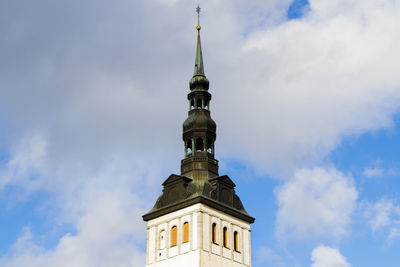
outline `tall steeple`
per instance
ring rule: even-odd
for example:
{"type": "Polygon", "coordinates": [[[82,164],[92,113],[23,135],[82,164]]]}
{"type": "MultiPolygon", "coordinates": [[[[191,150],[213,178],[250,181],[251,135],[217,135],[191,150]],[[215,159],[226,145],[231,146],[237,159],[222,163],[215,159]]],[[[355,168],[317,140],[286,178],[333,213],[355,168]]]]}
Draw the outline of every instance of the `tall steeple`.
{"type": "MultiPolygon", "coordinates": [[[[209,91],[209,81],[205,75],[200,35],[201,28],[198,22],[197,28],[197,44],[194,71],[193,75],[189,82],[190,91],[187,96],[189,104],[188,116],[183,125],[184,157],[181,161],[181,175],[171,174],[163,183],[163,189],[154,206],[143,218],[147,223],[147,248],[146,267],[205,267],[220,266],[233,267],[238,266],[251,267],[250,224],[254,222],[254,218],[247,213],[240,199],[235,191],[235,184],[227,175],[219,176],[218,171],[218,162],[215,158],[214,146],[216,138],[216,124],[210,116],[210,107],[211,95],[209,91]]],[[[198,14],[200,10],[198,6],[197,10],[198,14]]]]}
{"type": "MultiPolygon", "coordinates": [[[[181,174],[177,175],[173,174],[163,183],[164,189],[156,204],[150,212],[143,216],[145,220],[151,219],[171,210],[171,207],[164,209],[174,203],[184,202],[188,205],[208,199],[216,205],[215,208],[221,203],[230,207],[226,212],[232,215],[243,219],[250,222],[255,221],[245,210],[239,198],[236,194],[234,189],[235,185],[227,175],[219,176],[218,171],[218,162],[215,158],[214,146],[216,138],[216,124],[210,115],[210,107],[211,95],[208,91],[209,87],[209,80],[205,77],[200,37],[201,26],[197,24],[197,44],[195,61],[194,74],[189,83],[190,91],[187,96],[189,103],[188,117],[183,124],[184,157],[181,161],[181,174]],[[223,192],[219,192],[221,188],[225,188],[223,192]],[[218,186],[222,183],[223,187],[218,186]]],[[[182,204],[175,207],[180,208],[182,204]]]]}
{"type": "Polygon", "coordinates": [[[194,71],[193,77],[189,81],[190,92],[187,97],[189,101],[189,108],[188,117],[183,124],[183,139],[185,146],[185,157],[181,163],[181,174],[196,180],[204,181],[212,177],[218,176],[218,162],[214,157],[214,145],[216,138],[216,123],[211,119],[209,104],[210,106],[211,95],[208,91],[209,87],[209,80],[205,77],[200,35],[201,26],[197,25],[198,35],[194,71]]]}
{"type": "Polygon", "coordinates": [[[195,62],[194,73],[192,78],[190,81],[190,89],[192,90],[197,86],[201,84],[205,87],[207,91],[209,87],[209,82],[205,75],[204,68],[202,52],[201,44],[201,40],[200,36],[201,26],[199,25],[200,21],[199,16],[200,18],[200,7],[198,6],[196,10],[198,14],[198,25],[196,26],[197,32],[197,42],[196,53],[195,62]]]}

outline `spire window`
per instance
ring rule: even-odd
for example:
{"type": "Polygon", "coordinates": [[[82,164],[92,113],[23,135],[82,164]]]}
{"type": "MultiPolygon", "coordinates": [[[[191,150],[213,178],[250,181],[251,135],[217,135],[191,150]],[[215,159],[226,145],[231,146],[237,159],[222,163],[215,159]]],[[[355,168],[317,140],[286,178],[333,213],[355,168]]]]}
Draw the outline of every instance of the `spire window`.
{"type": "Polygon", "coordinates": [[[211,139],[208,138],[207,141],[207,153],[213,154],[213,149],[212,149],[213,147],[211,139]]]}
{"type": "Polygon", "coordinates": [[[188,139],[190,140],[187,140],[186,145],[186,155],[188,155],[192,154],[193,149],[192,144],[192,139],[188,139]]]}
{"type": "Polygon", "coordinates": [[[196,139],[196,152],[200,152],[204,151],[204,143],[203,139],[199,137],[199,138],[196,139]]]}
{"type": "Polygon", "coordinates": [[[193,98],[190,102],[190,110],[191,110],[195,108],[195,101],[193,98]]]}
{"type": "Polygon", "coordinates": [[[203,108],[203,102],[201,98],[200,98],[198,99],[197,100],[197,108],[199,109],[203,108]]]}

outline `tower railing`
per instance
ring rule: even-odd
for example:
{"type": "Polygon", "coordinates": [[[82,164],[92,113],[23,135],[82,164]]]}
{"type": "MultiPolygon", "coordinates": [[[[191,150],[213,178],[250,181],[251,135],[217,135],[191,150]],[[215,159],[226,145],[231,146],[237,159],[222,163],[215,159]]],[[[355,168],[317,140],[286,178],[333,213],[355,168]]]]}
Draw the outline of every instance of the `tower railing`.
{"type": "Polygon", "coordinates": [[[205,162],[205,161],[213,164],[218,165],[218,160],[215,159],[207,156],[193,156],[181,160],[181,163],[184,164],[191,162],[205,162]]]}

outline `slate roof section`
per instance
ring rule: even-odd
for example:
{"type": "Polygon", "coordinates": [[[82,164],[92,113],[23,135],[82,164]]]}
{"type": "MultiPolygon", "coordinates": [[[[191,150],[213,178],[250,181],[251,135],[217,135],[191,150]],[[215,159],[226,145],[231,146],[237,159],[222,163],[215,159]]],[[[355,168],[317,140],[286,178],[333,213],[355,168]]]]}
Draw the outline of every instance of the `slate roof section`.
{"type": "Polygon", "coordinates": [[[233,182],[227,175],[215,177],[204,182],[195,180],[189,177],[172,174],[166,180],[163,184],[163,191],[157,200],[155,205],[148,213],[143,216],[143,220],[147,221],[181,209],[198,203],[201,203],[240,219],[252,224],[256,220],[247,213],[240,199],[234,191],[235,184],[233,182]]]}

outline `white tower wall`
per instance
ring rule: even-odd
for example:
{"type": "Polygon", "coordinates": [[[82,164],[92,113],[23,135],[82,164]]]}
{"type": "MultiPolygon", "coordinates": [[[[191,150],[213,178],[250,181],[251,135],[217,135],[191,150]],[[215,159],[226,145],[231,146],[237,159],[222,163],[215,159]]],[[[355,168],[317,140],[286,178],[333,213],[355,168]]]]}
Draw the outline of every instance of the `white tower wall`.
{"type": "Polygon", "coordinates": [[[202,204],[196,204],[180,210],[164,215],[152,220],[148,221],[147,232],[147,248],[146,267],[206,267],[210,266],[227,267],[246,267],[251,266],[250,223],[249,223],[202,204]],[[171,246],[171,230],[173,226],[177,226],[177,246],[171,246]],[[185,222],[189,223],[189,238],[188,242],[183,243],[183,225],[185,222]],[[212,224],[216,222],[216,243],[212,242],[212,224]],[[227,229],[227,246],[223,247],[223,230],[225,226],[227,229]],[[234,250],[234,232],[238,232],[238,242],[237,251],[234,250]]]}

